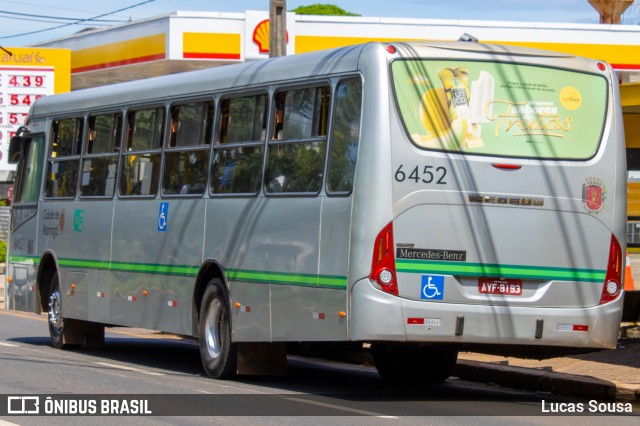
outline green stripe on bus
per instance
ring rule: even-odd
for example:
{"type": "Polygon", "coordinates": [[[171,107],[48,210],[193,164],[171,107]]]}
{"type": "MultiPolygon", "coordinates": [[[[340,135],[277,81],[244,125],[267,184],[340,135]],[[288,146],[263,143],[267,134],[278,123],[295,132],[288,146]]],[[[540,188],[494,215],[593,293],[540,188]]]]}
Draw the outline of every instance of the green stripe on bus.
{"type": "Polygon", "coordinates": [[[195,277],[197,273],[197,268],[190,266],[153,264],[122,262],[113,262],[76,259],[58,259],[58,263],[61,267],[74,268],[99,269],[123,272],[130,272],[154,274],[189,276],[195,277]]]}
{"type": "Polygon", "coordinates": [[[28,265],[35,264],[35,265],[39,264],[39,258],[32,256],[11,256],[9,257],[9,261],[10,263],[21,264],[30,264],[28,265]]]}
{"type": "MultiPolygon", "coordinates": [[[[347,289],[347,280],[345,276],[306,274],[300,274],[266,271],[235,269],[230,269],[225,271],[229,280],[282,285],[343,289],[347,289]]],[[[124,262],[113,262],[81,259],[59,258],[58,263],[60,267],[89,269],[108,270],[118,272],[125,272],[170,275],[194,277],[198,274],[198,268],[194,266],[153,264],[124,262]]],[[[40,259],[35,257],[21,256],[10,256],[10,262],[18,264],[25,263],[38,264],[40,259]]]]}
{"type": "Polygon", "coordinates": [[[331,288],[342,289],[346,289],[347,285],[346,277],[342,276],[321,275],[307,274],[295,274],[265,271],[240,270],[232,269],[225,271],[229,279],[233,281],[239,281],[263,283],[298,286],[331,288]]]}
{"type": "Polygon", "coordinates": [[[520,265],[508,265],[473,263],[427,261],[411,260],[396,260],[396,272],[423,274],[431,274],[435,273],[444,275],[475,276],[548,280],[594,282],[603,282],[606,275],[606,270],[547,267],[520,265]]]}

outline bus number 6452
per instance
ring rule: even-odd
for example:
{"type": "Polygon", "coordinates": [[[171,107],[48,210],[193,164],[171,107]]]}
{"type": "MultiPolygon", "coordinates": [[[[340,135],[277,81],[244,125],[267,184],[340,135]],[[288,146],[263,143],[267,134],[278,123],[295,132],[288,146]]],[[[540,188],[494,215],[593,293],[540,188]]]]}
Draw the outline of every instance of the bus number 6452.
{"type": "Polygon", "coordinates": [[[395,173],[394,177],[397,182],[403,182],[408,179],[416,182],[417,183],[421,182],[427,184],[433,183],[440,184],[446,184],[445,178],[447,173],[447,168],[440,166],[434,169],[434,166],[429,165],[425,165],[420,174],[420,166],[416,165],[407,176],[407,172],[402,169],[406,165],[400,164],[395,173]]]}

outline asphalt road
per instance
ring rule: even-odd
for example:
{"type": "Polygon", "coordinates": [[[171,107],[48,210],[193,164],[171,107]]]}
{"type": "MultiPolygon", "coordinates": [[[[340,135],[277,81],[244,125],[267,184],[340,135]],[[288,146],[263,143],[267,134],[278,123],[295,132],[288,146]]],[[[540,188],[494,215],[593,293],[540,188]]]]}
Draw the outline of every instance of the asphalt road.
{"type": "MultiPolygon", "coordinates": [[[[442,384],[415,383],[410,385],[385,382],[372,367],[290,357],[287,376],[271,377],[240,377],[232,381],[211,380],[203,375],[196,342],[136,329],[108,329],[105,347],[95,349],[57,350],[49,345],[46,316],[0,310],[0,407],[8,407],[10,397],[38,396],[41,410],[50,396],[49,407],[67,414],[71,403],[80,411],[89,411],[93,402],[98,415],[105,400],[127,401],[129,411],[136,400],[153,414],[138,416],[114,417],[25,416],[1,416],[0,425],[79,424],[95,423],[99,418],[100,424],[215,424],[223,420],[227,424],[277,425],[305,423],[311,425],[329,424],[352,425],[393,423],[398,424],[467,424],[555,424],[553,407],[577,407],[585,401],[524,392],[452,378],[442,384]]],[[[602,424],[605,418],[591,415],[582,417],[575,424],[602,424]]],[[[637,424],[637,417],[615,416],[616,424],[637,424]]]]}

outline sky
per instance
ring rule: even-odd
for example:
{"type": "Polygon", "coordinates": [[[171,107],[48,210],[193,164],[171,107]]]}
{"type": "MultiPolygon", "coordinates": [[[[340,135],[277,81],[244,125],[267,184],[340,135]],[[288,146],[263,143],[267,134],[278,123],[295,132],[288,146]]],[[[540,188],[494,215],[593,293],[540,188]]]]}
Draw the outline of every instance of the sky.
{"type": "MultiPolygon", "coordinates": [[[[16,47],[25,46],[70,35],[87,27],[118,25],[128,21],[163,15],[176,11],[244,12],[248,10],[268,10],[270,0],[95,0],[0,0],[0,45],[16,47]],[[103,21],[74,23],[79,20],[99,17],[103,21]]],[[[586,0],[375,0],[286,0],[286,9],[290,10],[302,5],[318,3],[335,4],[348,11],[366,17],[393,17],[439,19],[507,21],[577,23],[598,24],[599,15],[586,0]]],[[[640,8],[640,4],[627,10],[627,16],[637,16],[640,8]]]]}

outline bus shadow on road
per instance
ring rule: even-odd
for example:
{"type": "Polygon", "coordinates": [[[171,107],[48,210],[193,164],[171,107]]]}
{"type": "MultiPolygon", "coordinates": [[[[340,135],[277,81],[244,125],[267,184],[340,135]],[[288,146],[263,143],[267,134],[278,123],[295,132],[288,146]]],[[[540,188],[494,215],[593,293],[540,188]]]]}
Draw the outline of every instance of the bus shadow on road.
{"type": "MultiPolygon", "coordinates": [[[[372,365],[340,362],[325,359],[288,355],[287,374],[280,376],[238,376],[228,381],[213,380],[206,377],[202,368],[197,342],[192,340],[158,336],[149,337],[107,336],[104,346],[89,348],[54,349],[46,337],[32,337],[12,338],[13,342],[44,349],[47,361],[37,360],[37,368],[47,368],[41,363],[64,364],[94,368],[96,363],[101,364],[101,368],[132,370],[136,375],[141,371],[152,374],[160,374],[174,377],[185,376],[198,381],[198,390],[220,395],[220,385],[243,385],[237,389],[266,397],[270,395],[287,404],[295,402],[320,407],[343,410],[357,414],[373,415],[379,413],[401,415],[424,415],[424,404],[439,404],[437,410],[448,415],[458,415],[456,405],[461,401],[470,402],[476,411],[492,408],[489,412],[499,412],[512,410],[511,402],[536,414],[539,410],[539,396],[512,391],[464,381],[453,377],[443,383],[427,383],[419,381],[397,382],[383,380],[372,365]]],[[[547,395],[547,399],[555,399],[554,395],[547,395]]]]}

